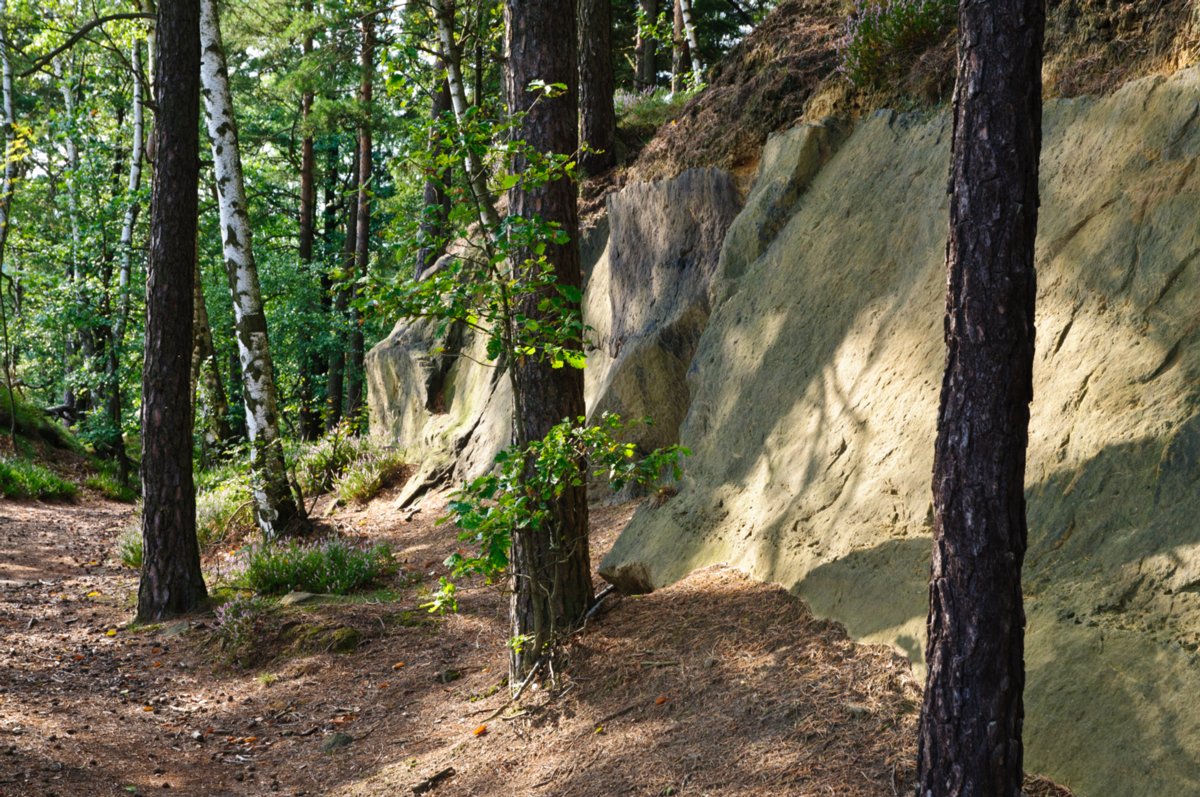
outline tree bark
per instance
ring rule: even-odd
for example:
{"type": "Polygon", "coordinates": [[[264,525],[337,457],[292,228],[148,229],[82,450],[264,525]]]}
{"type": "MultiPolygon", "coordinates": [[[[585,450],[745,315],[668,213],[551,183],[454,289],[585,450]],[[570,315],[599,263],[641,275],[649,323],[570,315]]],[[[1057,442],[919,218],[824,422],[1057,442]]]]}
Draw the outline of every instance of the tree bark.
{"type": "MultiPolygon", "coordinates": [[[[327,379],[327,405],[326,428],[331,429],[341,422],[343,416],[346,357],[349,342],[342,336],[348,302],[349,287],[344,276],[339,284],[333,286],[333,312],[334,326],[338,331],[334,347],[329,360],[327,379]]],[[[343,272],[352,275],[356,254],[358,195],[358,146],[354,149],[350,178],[351,184],[347,203],[343,257],[343,272]]]]}
{"type": "MultiPolygon", "coordinates": [[[[651,37],[642,36],[639,30],[635,40],[635,52],[636,56],[635,73],[635,81],[637,89],[643,92],[654,88],[657,82],[657,41],[651,37]]],[[[658,0],[639,0],[640,8],[646,19],[653,23],[657,18],[658,12],[658,0]]]]}
{"type": "MultiPolygon", "coordinates": [[[[299,256],[305,276],[311,276],[315,233],[315,215],[316,205],[314,140],[310,127],[310,117],[313,100],[313,92],[306,87],[301,96],[301,123],[303,134],[301,146],[299,229],[299,256]]],[[[321,434],[321,410],[314,400],[315,381],[320,363],[316,349],[310,352],[306,351],[301,358],[299,431],[302,439],[312,441],[321,434]]],[[[312,32],[305,32],[301,48],[302,58],[307,58],[311,54],[313,43],[312,32]]],[[[303,6],[306,18],[312,15],[313,7],[311,0],[306,0],[303,6]]]]}
{"type": "MultiPolygon", "coordinates": [[[[462,132],[466,122],[466,115],[468,108],[461,69],[461,54],[454,32],[455,8],[454,0],[432,0],[439,32],[440,48],[439,57],[446,67],[448,85],[451,97],[451,102],[462,143],[466,144],[465,137],[462,132]]],[[[487,187],[487,171],[474,148],[466,146],[466,172],[481,223],[493,236],[500,225],[501,219],[487,187]]]]}
{"type": "Polygon", "coordinates": [[[194,281],[194,338],[191,370],[196,392],[196,419],[201,428],[202,450],[206,462],[211,459],[212,454],[223,451],[234,439],[233,430],[229,423],[229,406],[216,358],[216,353],[204,296],[200,267],[197,260],[194,281]]]}
{"type": "MultiPolygon", "coordinates": [[[[545,651],[579,624],[594,598],[589,563],[586,487],[567,488],[540,529],[515,530],[511,550],[512,587],[511,614],[513,637],[524,641],[510,655],[510,684],[519,684],[545,651]]],[[[574,15],[562,15],[561,5],[553,0],[505,0],[506,91],[510,113],[525,112],[517,136],[531,148],[542,153],[571,153],[577,146],[576,32],[574,15]],[[537,99],[527,88],[533,79],[569,86],[564,96],[537,99]]],[[[541,357],[524,357],[512,363],[518,446],[543,438],[557,422],[584,416],[583,371],[571,367],[555,368],[541,357]]],[[[564,178],[539,187],[522,186],[509,191],[510,214],[559,223],[570,240],[564,245],[549,244],[545,254],[560,285],[581,287],[575,184],[564,178]]],[[[534,320],[546,317],[539,305],[540,295],[522,298],[516,312],[534,320]]],[[[511,255],[515,269],[523,269],[533,253],[518,250],[511,255]]],[[[518,155],[515,166],[518,173],[525,169],[524,157],[518,155]]]]}
{"type": "Polygon", "coordinates": [[[683,30],[683,18],[680,0],[673,0],[672,56],[672,66],[670,87],[672,94],[682,90],[686,42],[683,30]]]}
{"type": "Polygon", "coordinates": [[[117,305],[110,344],[107,351],[106,380],[109,387],[106,407],[109,423],[114,430],[114,442],[117,449],[119,476],[122,484],[128,484],[130,465],[126,453],[122,428],[123,414],[120,379],[120,361],[131,308],[131,281],[133,258],[133,237],[140,206],[137,196],[141,183],[142,162],[144,150],[144,116],[141,53],[142,41],[135,39],[131,48],[132,94],[132,131],[129,170],[127,184],[127,201],[119,241],[119,264],[117,292],[117,305]]]}
{"type": "MultiPolygon", "coordinates": [[[[0,171],[0,331],[3,349],[0,353],[0,365],[3,369],[9,407],[10,433],[15,436],[16,417],[13,391],[13,356],[9,333],[9,319],[4,300],[4,268],[7,238],[11,225],[11,201],[16,172],[16,162],[13,156],[14,136],[14,106],[12,72],[4,26],[0,26],[0,109],[3,113],[3,121],[0,130],[3,140],[3,165],[0,171]]],[[[8,0],[0,0],[0,19],[6,18],[8,0]]]]}
{"type": "Polygon", "coordinates": [[[202,78],[205,101],[205,116],[214,160],[224,258],[232,294],[251,459],[251,487],[257,523],[268,540],[306,528],[308,524],[294,494],[286,472],[279,426],[277,390],[258,276],[254,259],[237,133],[215,0],[201,0],[202,78]]]}
{"type": "Polygon", "coordinates": [[[957,84],[955,90],[950,234],[947,249],[948,287],[945,322],[947,357],[939,410],[933,481],[935,521],[926,658],[929,670],[919,732],[918,793],[923,797],[1018,797],[1022,777],[1023,663],[1024,620],[1020,572],[1026,547],[1024,476],[1032,382],[1036,283],[1034,257],[1038,201],[1038,164],[1041,136],[1041,74],[1044,9],[1043,0],[966,0],[960,5],[957,84]]]}
{"type": "Polygon", "coordinates": [[[699,49],[693,15],[691,0],[678,0],[678,11],[686,41],[688,53],[691,64],[691,81],[694,88],[699,88],[702,84],[703,79],[701,63],[699,59],[699,49]]]}
{"type": "MultiPolygon", "coordinates": [[[[362,29],[360,105],[361,121],[358,134],[359,166],[357,206],[357,226],[354,279],[350,293],[356,300],[360,293],[358,283],[367,276],[369,263],[372,175],[373,168],[371,119],[374,67],[375,32],[373,14],[363,16],[362,29]]],[[[350,311],[351,327],[350,361],[348,367],[346,413],[356,425],[363,404],[365,376],[364,369],[365,353],[363,319],[356,303],[352,303],[350,311]]]]}
{"type": "Polygon", "coordinates": [[[580,140],[592,150],[580,157],[580,164],[588,175],[599,174],[614,166],[616,119],[613,101],[614,83],[611,49],[612,22],[611,17],[611,0],[578,0],[579,49],[578,53],[579,71],[580,140]]]}
{"type": "Polygon", "coordinates": [[[193,484],[189,361],[192,341],[193,280],[197,222],[199,82],[200,65],[199,6],[197,0],[161,0],[158,22],[158,44],[162,48],[156,61],[157,143],[151,209],[150,253],[147,276],[142,438],[143,509],[142,514],[143,560],[136,618],[145,623],[194,610],[205,603],[208,597],[201,572],[195,522],[195,489],[193,484]]]}
{"type": "MultiPolygon", "coordinates": [[[[451,178],[451,170],[447,168],[427,175],[424,183],[422,219],[419,229],[419,236],[422,244],[418,252],[414,271],[415,277],[419,279],[426,270],[431,267],[444,252],[451,202],[448,190],[451,178]]],[[[433,95],[431,119],[435,124],[452,108],[448,82],[443,80],[437,92],[433,95]]],[[[430,136],[430,150],[436,160],[442,153],[442,139],[435,129],[430,136]]],[[[440,62],[435,68],[444,66],[440,62]]]]}

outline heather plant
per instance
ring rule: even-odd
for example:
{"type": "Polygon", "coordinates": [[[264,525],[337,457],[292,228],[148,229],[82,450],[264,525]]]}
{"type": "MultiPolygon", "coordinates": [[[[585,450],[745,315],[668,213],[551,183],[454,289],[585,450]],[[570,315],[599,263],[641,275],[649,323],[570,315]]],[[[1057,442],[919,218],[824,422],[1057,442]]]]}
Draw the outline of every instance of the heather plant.
{"type": "Polygon", "coordinates": [[[337,537],[316,541],[267,544],[248,547],[244,553],[246,586],[260,595],[277,595],[295,591],[342,595],[370,584],[395,570],[390,546],[381,544],[366,548],[359,547],[337,537]]]}
{"type": "Polygon", "coordinates": [[[230,663],[241,665],[246,664],[249,653],[255,646],[263,620],[270,610],[270,603],[262,598],[255,596],[236,596],[217,608],[215,612],[215,636],[225,656],[230,663]]]}
{"type": "Polygon", "coordinates": [[[956,24],[957,0],[858,0],[846,24],[845,35],[839,46],[841,61],[839,69],[857,87],[873,87],[880,85],[914,60],[916,56],[940,40],[956,24]]]}

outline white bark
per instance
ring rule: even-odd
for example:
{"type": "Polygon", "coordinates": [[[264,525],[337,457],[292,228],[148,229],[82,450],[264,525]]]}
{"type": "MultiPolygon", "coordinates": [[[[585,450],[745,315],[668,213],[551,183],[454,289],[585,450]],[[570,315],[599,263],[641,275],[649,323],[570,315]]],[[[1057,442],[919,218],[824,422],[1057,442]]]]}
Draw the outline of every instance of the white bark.
{"type": "MultiPolygon", "coordinates": [[[[4,31],[3,25],[0,25],[0,83],[2,90],[3,175],[0,179],[0,267],[3,263],[6,241],[8,236],[11,201],[16,165],[13,157],[14,133],[13,129],[14,115],[12,72],[8,56],[8,46],[4,31]]],[[[6,17],[7,0],[0,0],[0,21],[6,17]]]]}
{"type": "Polygon", "coordinates": [[[137,195],[140,188],[144,145],[144,119],[142,75],[141,70],[141,42],[135,39],[131,51],[131,64],[133,76],[132,103],[132,134],[129,173],[127,185],[128,204],[125,211],[120,237],[120,269],[118,279],[118,307],[113,336],[113,344],[118,350],[122,346],[130,310],[130,288],[133,253],[133,235],[140,208],[137,195]]]}
{"type": "MultiPolygon", "coordinates": [[[[455,9],[453,0],[434,0],[434,8],[438,26],[442,62],[446,67],[452,108],[461,133],[468,107],[461,70],[461,54],[454,36],[454,21],[455,9]]],[[[486,180],[487,175],[483,165],[477,154],[467,147],[466,158],[466,169],[469,181],[479,209],[481,220],[486,226],[494,230],[499,227],[501,220],[487,187],[486,180]]]]}
{"type": "Polygon", "coordinates": [[[699,50],[692,12],[692,0],[677,0],[679,1],[692,64],[692,83],[695,88],[699,88],[702,84],[702,68],[699,58],[699,50]]]}
{"type": "Polygon", "coordinates": [[[277,393],[258,276],[253,256],[248,210],[233,107],[215,0],[201,0],[201,89],[204,101],[206,124],[213,154],[224,259],[232,294],[248,432],[251,442],[252,490],[258,524],[268,540],[280,536],[298,514],[284,466],[278,420],[277,393]]]}

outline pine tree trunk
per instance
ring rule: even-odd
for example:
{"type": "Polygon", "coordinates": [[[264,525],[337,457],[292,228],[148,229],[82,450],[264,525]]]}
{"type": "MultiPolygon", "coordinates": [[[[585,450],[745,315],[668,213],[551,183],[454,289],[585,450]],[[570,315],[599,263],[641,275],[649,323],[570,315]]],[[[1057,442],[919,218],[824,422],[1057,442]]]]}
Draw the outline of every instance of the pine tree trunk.
{"type": "MultiPolygon", "coordinates": [[[[303,131],[301,151],[299,228],[299,256],[305,276],[311,276],[315,233],[315,217],[316,203],[314,139],[309,125],[314,93],[306,89],[301,96],[301,124],[303,131]]],[[[319,437],[321,428],[320,410],[314,398],[316,376],[320,366],[319,354],[315,350],[311,352],[305,352],[301,359],[299,432],[302,439],[311,441],[319,437]]],[[[313,40],[311,33],[306,33],[302,42],[302,58],[309,56],[312,50],[313,40]]],[[[306,0],[304,6],[305,16],[311,16],[313,8],[311,0],[306,0]]]]}
{"type": "Polygon", "coordinates": [[[257,521],[267,540],[307,527],[307,521],[296,499],[286,473],[279,427],[277,390],[259,282],[253,255],[251,235],[236,128],[215,0],[201,0],[202,77],[206,122],[212,149],[219,200],[219,210],[224,257],[233,299],[236,333],[241,367],[248,436],[251,444],[252,493],[257,521]]]}
{"type": "Polygon", "coordinates": [[[207,599],[197,546],[192,458],[189,358],[192,340],[193,278],[198,207],[199,11],[197,0],[161,0],[158,21],[158,43],[171,57],[158,57],[156,146],[151,211],[150,254],[147,274],[142,439],[143,509],[142,513],[143,561],[136,618],[143,623],[198,609],[207,599]]]}
{"type": "MultiPolygon", "coordinates": [[[[371,211],[370,197],[373,165],[371,119],[375,40],[373,15],[369,14],[363,17],[361,59],[362,79],[360,90],[360,102],[363,119],[360,125],[358,138],[359,160],[357,227],[354,276],[357,281],[365,278],[368,273],[371,211]]],[[[351,321],[350,361],[347,369],[348,377],[346,412],[356,423],[363,404],[365,354],[363,320],[357,304],[352,304],[350,313],[351,321]]],[[[357,284],[352,288],[352,296],[357,299],[359,291],[357,284]]]]}
{"type": "MultiPolygon", "coordinates": [[[[330,357],[327,382],[327,400],[328,404],[326,421],[327,429],[331,429],[343,420],[345,371],[349,341],[344,338],[341,332],[345,324],[349,287],[343,278],[342,284],[333,286],[333,317],[338,334],[334,349],[330,357]]],[[[343,257],[343,272],[352,275],[356,254],[358,195],[357,183],[359,174],[358,163],[358,149],[356,145],[351,170],[351,186],[347,203],[343,257]]]]}
{"type": "MultiPolygon", "coordinates": [[[[514,534],[511,551],[512,587],[511,614],[513,636],[525,642],[515,646],[510,659],[510,684],[519,684],[543,653],[580,623],[593,598],[589,561],[586,487],[569,488],[551,509],[551,515],[539,530],[519,529],[514,534]]],[[[541,153],[571,153],[577,146],[576,34],[573,15],[564,16],[555,0],[506,0],[506,91],[510,113],[525,112],[517,137],[541,153]],[[535,95],[527,90],[534,78],[570,87],[563,96],[533,102],[535,95]]],[[[556,369],[540,357],[518,358],[512,366],[518,446],[543,438],[556,423],[584,416],[583,371],[568,367],[556,369]]],[[[559,223],[570,239],[565,245],[550,245],[545,252],[560,285],[581,287],[575,184],[561,179],[537,188],[518,187],[509,192],[511,214],[559,223]]],[[[544,316],[537,295],[523,299],[516,311],[534,320],[544,316]]],[[[518,251],[511,257],[514,264],[524,263],[532,253],[518,251]]],[[[526,167],[520,156],[515,165],[518,173],[526,167]]]]}
{"type": "Polygon", "coordinates": [[[939,411],[933,485],[935,518],[927,649],[928,677],[919,730],[918,794],[922,797],[1018,797],[1022,778],[1023,658],[1024,613],[1022,605],[1021,572],[1027,537],[1024,491],[1025,463],[1032,384],[1036,284],[1034,256],[1038,201],[1038,163],[1041,135],[1041,75],[1044,8],[1042,0],[965,0],[960,6],[957,85],[955,90],[950,238],[947,247],[948,288],[944,329],[948,351],[939,411]]]}
{"type": "Polygon", "coordinates": [[[580,157],[580,164],[588,175],[597,175],[612,167],[616,161],[614,152],[616,121],[613,101],[614,83],[611,50],[611,0],[578,0],[580,140],[592,150],[580,157]]]}
{"type": "MultiPolygon", "coordinates": [[[[657,82],[657,41],[651,37],[643,37],[639,31],[635,40],[635,53],[636,57],[635,72],[636,85],[639,91],[646,91],[654,88],[657,82]]],[[[658,0],[639,0],[641,11],[647,20],[652,23],[656,20],[658,13],[658,0]]]]}

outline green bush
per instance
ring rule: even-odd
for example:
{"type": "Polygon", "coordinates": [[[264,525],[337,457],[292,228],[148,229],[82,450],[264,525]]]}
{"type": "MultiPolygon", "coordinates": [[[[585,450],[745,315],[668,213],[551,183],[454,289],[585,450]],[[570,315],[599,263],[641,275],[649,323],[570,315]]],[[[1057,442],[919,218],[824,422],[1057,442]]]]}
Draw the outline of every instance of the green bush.
{"type": "Polygon", "coordinates": [[[247,476],[236,472],[232,478],[212,485],[197,492],[197,535],[201,547],[219,543],[233,532],[249,533],[256,528],[247,476]]]}
{"type": "Polygon", "coordinates": [[[640,130],[655,130],[678,116],[685,103],[695,95],[695,90],[690,89],[673,93],[666,87],[643,93],[632,93],[619,90],[613,98],[619,126],[627,129],[640,130]]]}
{"type": "Polygon", "coordinates": [[[13,419],[15,416],[15,429],[18,434],[31,439],[39,439],[54,447],[84,453],[83,447],[79,442],[68,430],[45,414],[42,410],[23,399],[18,393],[11,397],[6,387],[0,385],[0,430],[8,431],[14,427],[13,419]]]}
{"type": "Polygon", "coordinates": [[[270,612],[271,604],[267,601],[256,596],[236,596],[217,608],[215,612],[216,625],[214,635],[222,650],[225,658],[230,664],[245,666],[253,660],[254,650],[260,639],[263,622],[270,612]]]}
{"type": "Polygon", "coordinates": [[[372,446],[368,438],[354,436],[350,425],[343,422],[318,441],[304,447],[296,458],[296,478],[303,492],[312,495],[328,492],[334,488],[348,468],[371,452],[372,446]]]}
{"type": "Polygon", "coordinates": [[[957,0],[859,0],[846,25],[845,35],[839,47],[841,59],[840,69],[854,85],[861,87],[877,87],[896,76],[913,63],[918,55],[942,39],[956,23],[957,0]]]}
{"type": "Polygon", "coordinates": [[[9,498],[58,499],[72,498],[77,492],[77,487],[46,468],[30,461],[18,458],[0,458],[0,493],[9,498]]]}
{"type": "Polygon", "coordinates": [[[276,595],[294,591],[331,594],[345,594],[371,583],[393,571],[392,551],[385,544],[366,549],[356,547],[341,539],[333,538],[311,543],[268,544],[249,547],[245,552],[245,580],[248,587],[258,594],[276,595]]]}

